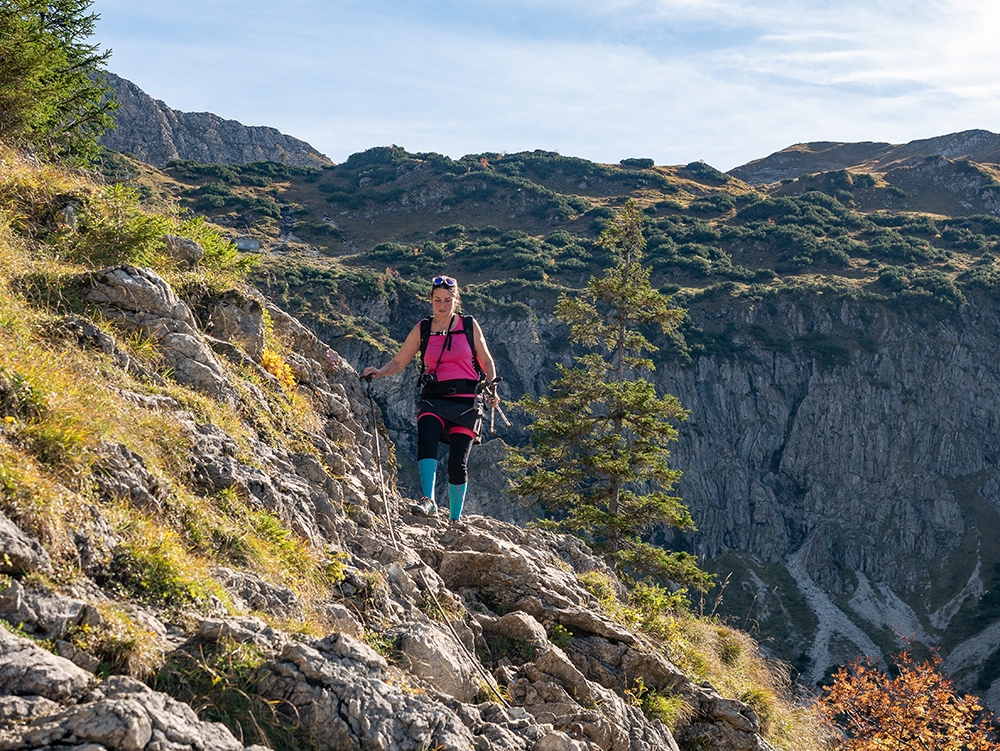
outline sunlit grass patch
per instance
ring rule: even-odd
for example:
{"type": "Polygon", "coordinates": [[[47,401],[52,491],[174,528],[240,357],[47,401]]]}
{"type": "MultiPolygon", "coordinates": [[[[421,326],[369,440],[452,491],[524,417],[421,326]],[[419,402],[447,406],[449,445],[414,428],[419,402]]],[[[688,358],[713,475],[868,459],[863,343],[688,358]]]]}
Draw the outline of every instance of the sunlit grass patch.
{"type": "Polygon", "coordinates": [[[100,663],[100,671],[103,675],[116,674],[125,674],[141,679],[146,678],[163,663],[163,651],[159,640],[155,634],[139,624],[127,612],[115,604],[106,603],[99,606],[102,622],[100,626],[78,625],[72,628],[66,638],[73,646],[94,656],[100,663]]]}
{"type": "Polygon", "coordinates": [[[205,612],[211,605],[213,597],[224,600],[226,594],[210,575],[208,561],[189,552],[188,547],[176,530],[151,517],[138,514],[130,509],[118,508],[108,510],[120,543],[114,549],[112,562],[99,578],[99,583],[108,591],[119,596],[130,597],[150,605],[175,609],[192,608],[205,612]]]}
{"type": "MultiPolygon", "coordinates": [[[[825,748],[822,724],[815,712],[793,696],[786,665],[765,657],[752,637],[715,619],[696,615],[675,594],[653,585],[638,582],[629,590],[627,601],[619,598],[617,584],[607,575],[595,571],[580,575],[581,582],[597,598],[600,608],[610,617],[630,629],[645,636],[648,645],[660,651],[695,682],[708,681],[724,696],[742,701],[753,708],[759,719],[762,733],[771,745],[778,749],[802,751],[825,748]]],[[[660,694],[640,685],[629,689],[632,700],[650,716],[660,716],[667,724],[686,721],[686,709],[673,697],[660,694]]]]}
{"type": "Polygon", "coordinates": [[[153,688],[166,693],[194,707],[202,720],[222,723],[243,743],[249,745],[257,743],[273,748],[309,748],[308,741],[296,737],[297,712],[291,704],[271,699],[261,693],[261,684],[270,674],[265,653],[258,646],[225,640],[202,644],[191,652],[177,651],[171,655],[162,669],[157,671],[151,682],[153,688]]]}
{"type": "Polygon", "coordinates": [[[73,543],[73,529],[83,513],[81,497],[59,482],[58,477],[40,465],[33,456],[9,442],[10,434],[0,425],[0,509],[24,531],[41,541],[52,558],[58,572],[65,573],[76,559],[76,549],[73,543]]]}
{"type": "Polygon", "coordinates": [[[300,599],[306,621],[297,626],[311,632],[321,625],[310,621],[321,603],[330,598],[330,587],[344,580],[343,563],[340,559],[317,547],[268,510],[252,507],[234,489],[227,489],[207,498],[198,497],[188,493],[178,498],[172,512],[183,524],[183,535],[189,542],[192,551],[219,564],[253,572],[275,584],[290,588],[300,599]]]}

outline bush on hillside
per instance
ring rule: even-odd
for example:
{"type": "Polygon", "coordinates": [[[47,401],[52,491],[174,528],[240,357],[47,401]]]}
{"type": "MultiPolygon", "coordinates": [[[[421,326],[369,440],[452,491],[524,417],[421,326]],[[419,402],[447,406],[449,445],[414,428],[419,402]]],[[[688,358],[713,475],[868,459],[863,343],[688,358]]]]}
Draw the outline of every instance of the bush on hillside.
{"type": "Polygon", "coordinates": [[[654,160],[649,158],[627,158],[620,161],[621,165],[637,169],[650,169],[655,165],[654,160]]]}
{"type": "Polygon", "coordinates": [[[721,171],[702,161],[696,161],[687,164],[685,168],[697,177],[705,180],[723,183],[729,182],[730,177],[721,171]]]}

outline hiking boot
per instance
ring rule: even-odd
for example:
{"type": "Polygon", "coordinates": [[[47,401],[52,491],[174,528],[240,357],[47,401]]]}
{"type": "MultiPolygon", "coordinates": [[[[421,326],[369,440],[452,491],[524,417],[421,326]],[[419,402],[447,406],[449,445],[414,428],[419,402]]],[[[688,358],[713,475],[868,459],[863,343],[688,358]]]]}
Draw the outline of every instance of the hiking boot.
{"type": "Polygon", "coordinates": [[[435,501],[427,497],[422,497],[419,502],[411,507],[411,513],[418,516],[422,516],[430,518],[435,516],[437,512],[437,509],[435,501]]]}

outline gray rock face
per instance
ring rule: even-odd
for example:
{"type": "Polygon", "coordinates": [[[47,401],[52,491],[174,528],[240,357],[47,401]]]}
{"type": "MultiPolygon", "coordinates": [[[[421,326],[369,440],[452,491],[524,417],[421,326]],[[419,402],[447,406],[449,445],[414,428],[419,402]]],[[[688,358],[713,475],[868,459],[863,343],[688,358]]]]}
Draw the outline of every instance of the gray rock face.
{"type": "Polygon", "coordinates": [[[102,455],[95,466],[94,479],[99,492],[110,498],[126,501],[138,509],[150,513],[161,511],[166,497],[169,491],[156,475],[148,470],[142,457],[122,444],[105,443],[102,447],[102,455]]]}
{"type": "Polygon", "coordinates": [[[305,142],[282,133],[271,127],[245,126],[234,120],[227,120],[210,113],[187,113],[173,110],[161,101],[155,100],[132,83],[112,73],[105,73],[114,97],[122,104],[115,115],[116,127],[104,133],[99,140],[100,144],[117,152],[133,154],[142,161],[160,168],[175,159],[190,160],[205,164],[239,164],[260,161],[273,161],[299,166],[321,167],[332,162],[305,142]]]}
{"type": "Polygon", "coordinates": [[[67,660],[50,655],[28,643],[20,645],[20,654],[8,652],[10,636],[0,627],[4,662],[0,663],[0,690],[35,691],[38,696],[48,698],[55,694],[60,701],[72,697],[78,702],[63,709],[52,701],[24,700],[18,705],[7,702],[8,711],[18,719],[32,719],[28,724],[9,722],[0,723],[0,746],[11,751],[23,749],[59,748],[93,751],[100,748],[142,751],[167,748],[177,751],[245,751],[243,747],[222,724],[201,722],[190,707],[129,678],[113,676],[88,694],[84,693],[93,679],[67,660]],[[26,661],[33,661],[33,666],[18,683],[7,682],[6,675],[12,667],[26,661]],[[9,654],[14,663],[7,663],[9,654]]]}
{"type": "Polygon", "coordinates": [[[190,239],[174,235],[165,235],[163,239],[166,253],[169,257],[177,261],[185,267],[190,268],[196,267],[203,258],[205,253],[200,244],[190,239]]]}
{"type": "Polygon", "coordinates": [[[227,376],[210,348],[197,330],[196,322],[188,305],[179,299],[170,286],[153,271],[127,265],[103,270],[94,276],[92,285],[84,294],[85,299],[95,304],[111,319],[158,342],[174,379],[181,383],[192,386],[220,399],[233,401],[235,396],[227,376]]]}
{"type": "Polygon", "coordinates": [[[50,559],[43,546],[36,540],[28,537],[12,522],[0,512],[0,573],[9,574],[20,574],[31,571],[51,572],[52,568],[50,559]]]}
{"type": "Polygon", "coordinates": [[[94,677],[67,660],[52,654],[26,639],[16,636],[0,624],[0,694],[24,697],[40,696],[55,702],[62,702],[80,695],[93,683],[94,677]]]}
{"type": "MultiPolygon", "coordinates": [[[[969,309],[947,322],[918,323],[846,302],[827,306],[801,305],[742,311],[751,321],[788,336],[790,342],[813,331],[850,350],[850,365],[831,366],[793,352],[767,352],[747,338],[747,355],[733,362],[702,358],[688,368],[663,366],[658,373],[659,386],[676,395],[692,412],[676,448],[674,464],[685,473],[677,488],[691,509],[699,531],[692,541],[706,556],[738,555],[754,573],[740,579],[748,590],[762,593],[778,583],[752,560],[780,566],[792,576],[799,594],[784,585],[778,590],[778,608],[801,596],[820,622],[792,624],[798,643],[811,657],[807,678],[818,681],[829,666],[850,658],[847,654],[891,652],[891,645],[875,646],[878,629],[899,630],[934,645],[950,627],[961,603],[972,606],[981,595],[969,584],[995,563],[992,552],[966,558],[958,552],[968,545],[975,549],[986,530],[1000,522],[996,434],[1000,385],[992,355],[997,349],[995,316],[985,308],[969,309]],[[926,564],[929,560],[947,561],[947,575],[926,564]]],[[[967,639],[989,623],[972,630],[960,625],[967,639]]],[[[762,612],[764,628],[776,612],[762,612]]]]}
{"type": "Polygon", "coordinates": [[[437,690],[464,703],[472,703],[479,693],[479,678],[475,666],[446,629],[430,621],[419,621],[407,624],[392,632],[396,639],[396,644],[411,673],[427,682],[437,690]]]}

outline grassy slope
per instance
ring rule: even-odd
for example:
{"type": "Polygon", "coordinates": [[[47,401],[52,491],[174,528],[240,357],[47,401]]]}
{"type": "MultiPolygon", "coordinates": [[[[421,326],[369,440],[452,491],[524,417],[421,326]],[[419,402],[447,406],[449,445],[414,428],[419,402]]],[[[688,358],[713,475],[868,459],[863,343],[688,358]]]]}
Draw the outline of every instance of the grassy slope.
{"type": "Polygon", "coordinates": [[[456,162],[436,154],[412,154],[388,147],[370,150],[334,167],[264,176],[252,167],[202,167],[186,163],[141,177],[147,194],[169,193],[236,234],[250,233],[266,247],[281,247],[271,289],[296,308],[337,307],[329,301],[344,293],[328,276],[374,289],[388,269],[402,281],[419,280],[441,269],[487,297],[497,301],[524,285],[503,282],[520,279],[557,292],[578,286],[610,262],[594,243],[612,209],[632,197],[649,217],[647,235],[654,282],[689,307],[712,306],[712,298],[815,294],[871,298],[894,306],[933,307],[946,314],[974,291],[995,292],[998,277],[993,255],[1000,241],[1000,224],[975,201],[970,209],[947,180],[964,179],[981,193],[1000,186],[990,168],[943,160],[932,177],[914,170],[873,177],[842,172],[814,175],[756,190],[699,164],[639,170],[591,163],[546,152],[466,157],[456,162]],[[309,268],[326,270],[325,280],[309,268]],[[283,282],[289,268],[299,269],[283,282]]]}

